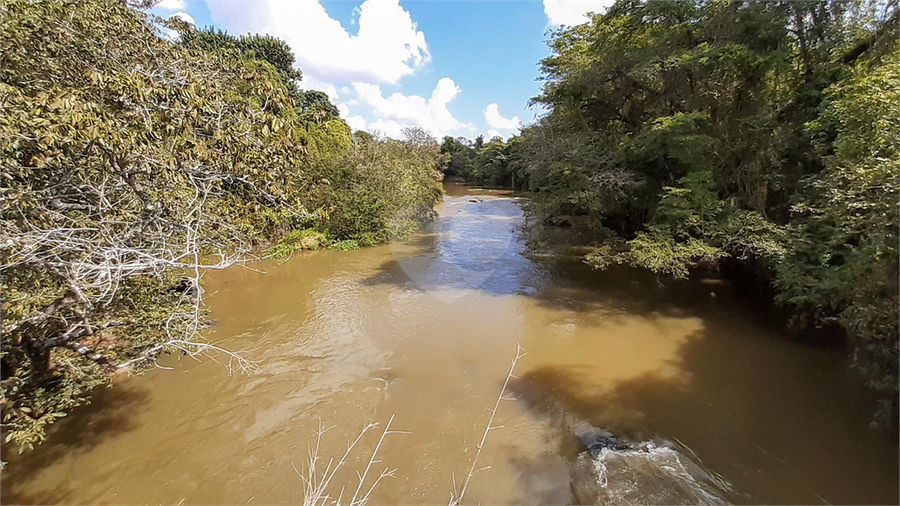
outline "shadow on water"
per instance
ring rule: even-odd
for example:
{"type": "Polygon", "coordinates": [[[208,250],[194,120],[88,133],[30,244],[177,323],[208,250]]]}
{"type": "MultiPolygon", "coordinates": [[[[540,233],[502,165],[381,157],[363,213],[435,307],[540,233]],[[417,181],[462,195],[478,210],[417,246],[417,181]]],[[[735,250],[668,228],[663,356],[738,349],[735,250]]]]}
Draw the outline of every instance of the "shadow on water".
{"type": "MultiPolygon", "coordinates": [[[[535,417],[547,418],[569,443],[563,447],[570,460],[582,449],[572,431],[573,424],[587,422],[633,442],[664,438],[693,453],[703,466],[716,472],[746,496],[730,497],[730,501],[772,503],[898,504],[896,444],[893,452],[884,451],[885,435],[868,427],[875,400],[873,393],[844,380],[830,367],[810,377],[810,368],[795,363],[798,354],[778,354],[776,347],[749,345],[721,337],[735,329],[714,320],[680,347],[676,365],[685,373],[676,377],[648,373],[616,383],[612,388],[592,388],[584,370],[570,367],[542,367],[527,372],[510,384],[511,391],[535,417]]],[[[839,351],[832,364],[842,368],[839,351]]]]}
{"type": "MultiPolygon", "coordinates": [[[[677,375],[650,371],[602,385],[592,382],[591,369],[602,366],[541,366],[526,372],[510,386],[532,415],[550,421],[560,434],[558,451],[509,462],[523,480],[542,480],[549,462],[562,456],[572,468],[583,450],[572,430],[574,424],[585,422],[636,442],[660,438],[689,453],[740,491],[726,498],[733,502],[794,503],[891,504],[898,503],[897,437],[869,427],[878,396],[848,377],[847,350],[842,338],[819,333],[814,339],[786,333],[780,320],[714,272],[688,280],[673,280],[618,266],[599,272],[578,261],[527,259],[518,233],[496,228],[485,237],[481,221],[474,242],[490,239],[490,233],[513,237],[507,248],[480,263],[460,264],[470,276],[456,274],[454,248],[467,248],[466,237],[447,240],[448,233],[419,234],[364,283],[394,285],[417,291],[457,289],[526,297],[551,314],[564,315],[578,328],[607,327],[619,317],[665,327],[671,319],[696,319],[700,328],[683,337],[668,365],[677,375]]],[[[556,483],[530,484],[526,488],[547,504],[579,500],[556,483]]],[[[467,254],[459,258],[478,261],[477,255],[467,254]]]]}
{"type": "Polygon", "coordinates": [[[92,394],[92,402],[70,412],[69,416],[54,424],[48,431],[47,441],[20,456],[16,446],[8,443],[3,445],[3,459],[9,463],[0,475],[2,482],[2,491],[3,504],[64,504],[71,501],[69,491],[59,486],[46,490],[21,490],[16,484],[25,483],[46,468],[62,459],[71,458],[90,451],[103,442],[137,428],[135,416],[148,399],[147,391],[128,384],[119,384],[112,388],[100,388],[92,394]]]}
{"type": "MultiPolygon", "coordinates": [[[[241,490],[257,490],[261,501],[296,497],[297,489],[271,470],[290,449],[278,431],[309,415],[307,393],[323,394],[315,401],[355,421],[367,399],[352,387],[374,374],[372,391],[412,419],[422,441],[404,463],[419,473],[403,492],[434,485],[442,458],[455,455],[431,444],[429,433],[457,428],[466,408],[461,400],[484,394],[492,401],[496,386],[480,387],[502,344],[521,338],[528,352],[509,387],[517,405],[502,408],[501,416],[518,413],[501,434],[489,437],[490,458],[508,460],[497,468],[512,469],[511,504],[594,503],[577,480],[595,478],[580,430],[585,426],[607,430],[630,444],[660,439],[733,485],[732,503],[897,503],[897,440],[868,427],[876,402],[873,394],[847,378],[846,349],[825,341],[791,341],[764,312],[750,310],[739,290],[719,279],[661,280],[646,272],[617,267],[601,273],[578,261],[528,259],[515,222],[521,214],[515,202],[491,200],[488,193],[477,198],[461,197],[440,209],[445,219],[407,242],[390,245],[391,255],[378,248],[351,253],[332,263],[329,252],[317,252],[300,268],[279,272],[279,283],[257,283],[254,276],[236,277],[229,306],[220,295],[217,310],[236,319],[218,328],[253,329],[271,344],[270,375],[244,384],[256,416],[242,421],[229,411],[230,397],[208,416],[211,430],[195,438],[194,424],[149,453],[139,440],[134,459],[200,444],[197,458],[170,470],[187,492],[192,487],[208,502],[221,501],[227,491],[218,484],[239,476],[241,490]],[[272,436],[267,445],[229,453],[234,428],[254,440],[272,436]],[[394,287],[465,302],[444,307],[423,296],[394,297],[394,287]],[[382,334],[385,343],[407,347],[390,356],[363,336],[382,334]],[[333,357],[336,365],[306,374],[313,358],[333,357]],[[447,309],[446,327],[434,325],[436,311],[447,309]],[[447,380],[471,381],[475,387],[447,388],[447,380]],[[247,309],[247,299],[263,300],[261,311],[247,309]],[[216,469],[216,479],[204,477],[206,464],[216,469]],[[310,388],[307,378],[316,378],[320,387],[310,388]],[[327,269],[318,277],[306,269],[327,269]],[[350,372],[364,379],[348,382],[350,372]],[[298,293],[310,300],[298,305],[298,293]],[[359,283],[380,289],[360,290],[359,283]],[[404,311],[389,312],[394,303],[404,311]]],[[[24,459],[11,454],[9,467],[2,473],[3,503],[62,503],[112,497],[99,489],[110,486],[153,488],[141,472],[111,476],[130,461],[104,458],[105,443],[137,427],[144,403],[158,417],[189,416],[166,402],[149,402],[148,393],[127,382],[97,392],[94,405],[79,408],[51,430],[50,440],[24,459]],[[85,462],[102,463],[94,469],[77,468],[85,462]],[[95,491],[84,491],[79,483],[95,483],[95,491]]],[[[614,477],[613,462],[630,471],[634,462],[613,457],[604,462],[614,477]]],[[[649,503],[663,481],[652,484],[636,502],[649,503]]],[[[478,476],[485,490],[506,484],[478,476]]],[[[657,469],[676,462],[660,451],[657,469]]],[[[178,392],[156,390],[156,394],[186,401],[178,392]]]]}

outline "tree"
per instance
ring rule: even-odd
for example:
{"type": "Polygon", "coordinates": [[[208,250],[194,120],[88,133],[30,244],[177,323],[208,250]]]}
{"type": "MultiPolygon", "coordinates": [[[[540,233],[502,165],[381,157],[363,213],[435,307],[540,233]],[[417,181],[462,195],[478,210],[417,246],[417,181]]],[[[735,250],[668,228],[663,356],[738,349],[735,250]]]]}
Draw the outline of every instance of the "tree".
{"type": "MultiPolygon", "coordinates": [[[[146,16],[119,2],[39,2],[11,1],[2,3],[2,67],[0,132],[4,207],[0,212],[2,291],[2,418],[11,438],[26,448],[43,439],[45,426],[85,400],[91,388],[108,380],[109,372],[173,348],[193,354],[215,348],[195,340],[201,317],[199,278],[203,269],[223,268],[241,261],[252,245],[307,214],[296,190],[302,154],[292,141],[293,121],[278,112],[291,110],[287,89],[271,77],[268,64],[221,54],[198,54],[159,38],[146,16]]],[[[250,364],[232,353],[238,367],[247,368],[250,364]]]]}
{"type": "Polygon", "coordinates": [[[254,253],[283,237],[306,248],[342,239],[364,246],[406,234],[433,215],[432,205],[440,198],[439,171],[445,162],[434,139],[420,131],[410,132],[406,142],[386,140],[352,132],[322,92],[298,92],[290,47],[274,38],[254,36],[237,39],[214,29],[188,34],[177,44],[158,36],[159,22],[118,0],[39,2],[15,0],[0,3],[0,27],[4,34],[0,59],[0,196],[0,275],[2,326],[0,401],[7,436],[25,449],[44,439],[46,426],[87,399],[92,388],[107,383],[111,372],[150,363],[162,352],[225,354],[229,366],[252,371],[253,364],[238,354],[214,347],[198,337],[203,317],[200,277],[206,269],[219,269],[254,259],[254,253]]]}
{"type": "MultiPolygon", "coordinates": [[[[474,163],[479,179],[497,181],[512,169],[525,175],[533,195],[527,210],[536,223],[584,223],[577,240],[595,249],[585,260],[597,268],[620,262],[667,275],[686,278],[697,265],[717,265],[724,259],[774,285],[778,301],[794,311],[794,322],[807,326],[839,321],[855,342],[855,362],[873,386],[896,391],[898,278],[897,269],[897,112],[898,6],[896,1],[750,2],[646,2],[622,0],[584,24],[551,32],[549,56],[541,61],[543,90],[531,101],[549,112],[515,138],[518,145],[504,163],[474,163]]],[[[477,148],[484,160],[501,160],[477,148]]]]}
{"type": "Polygon", "coordinates": [[[405,236],[415,230],[419,224],[434,218],[433,205],[441,199],[441,171],[448,158],[441,153],[439,144],[427,131],[418,128],[404,130],[404,141],[375,137],[369,134],[355,136],[353,149],[344,156],[334,158],[320,168],[325,179],[312,190],[319,206],[328,210],[319,225],[333,237],[363,246],[374,244],[405,236]]]}
{"type": "Polygon", "coordinates": [[[777,268],[776,284],[780,290],[779,300],[798,309],[800,317],[813,324],[823,321],[837,321],[845,327],[855,342],[854,364],[861,369],[871,386],[884,390],[897,391],[898,331],[900,280],[898,247],[900,222],[898,182],[900,171],[900,130],[895,117],[900,104],[898,62],[894,59],[875,66],[861,65],[853,77],[833,85],[826,90],[821,116],[807,125],[825,159],[825,170],[808,180],[805,197],[793,207],[798,219],[793,228],[791,254],[777,268]]]}
{"type": "Polygon", "coordinates": [[[468,140],[462,137],[454,138],[450,136],[443,137],[441,148],[441,153],[448,155],[451,159],[445,169],[445,173],[451,175],[456,175],[466,179],[470,178],[471,166],[474,156],[474,150],[469,144],[468,140]]]}
{"type": "Polygon", "coordinates": [[[236,37],[212,26],[202,29],[195,29],[191,26],[183,25],[179,28],[180,43],[190,48],[204,51],[233,50],[248,58],[261,60],[271,64],[282,77],[286,85],[302,79],[302,72],[295,68],[295,56],[286,42],[272,36],[255,34],[236,37]]]}
{"type": "Polygon", "coordinates": [[[336,106],[331,102],[329,96],[323,92],[314,90],[301,91],[299,97],[295,102],[297,111],[302,121],[308,125],[310,122],[318,124],[329,118],[339,118],[340,114],[336,106]]]}

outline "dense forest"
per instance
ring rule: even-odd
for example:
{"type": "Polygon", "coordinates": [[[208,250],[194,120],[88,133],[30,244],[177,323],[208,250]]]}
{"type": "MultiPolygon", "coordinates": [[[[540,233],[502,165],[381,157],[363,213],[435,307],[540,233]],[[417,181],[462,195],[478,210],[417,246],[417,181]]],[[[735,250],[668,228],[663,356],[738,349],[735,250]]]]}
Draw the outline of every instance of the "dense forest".
{"type": "Polygon", "coordinates": [[[530,191],[528,212],[543,234],[555,233],[590,249],[584,260],[598,269],[619,263],[644,268],[663,276],[687,277],[695,267],[726,266],[752,275],[791,316],[791,327],[808,330],[838,324],[853,342],[853,364],[871,386],[896,396],[898,384],[898,196],[900,134],[898,88],[898,6],[896,1],[646,2],[623,0],[585,24],[552,31],[549,41],[551,55],[540,62],[543,91],[531,101],[547,112],[508,141],[444,137],[441,150],[452,157],[446,172],[480,184],[530,191]]]}
{"type": "Polygon", "coordinates": [[[241,357],[194,338],[203,322],[200,277],[205,269],[222,268],[256,257],[327,246],[348,250],[406,235],[433,214],[432,206],[441,198],[440,169],[446,160],[436,140],[422,130],[410,129],[402,141],[351,132],[324,93],[302,90],[291,50],[283,41],[263,36],[236,37],[210,29],[199,31],[177,20],[167,22],[138,10],[153,2],[95,1],[32,2],[12,0],[0,3],[0,30],[3,34],[0,93],[0,176],[2,183],[0,266],[2,270],[2,389],[0,395],[6,439],[25,449],[44,439],[46,426],[87,400],[92,389],[109,382],[112,372],[150,365],[160,352],[225,353],[235,367],[250,367],[241,357]],[[178,43],[161,35],[172,28],[181,34],[178,43]]]}

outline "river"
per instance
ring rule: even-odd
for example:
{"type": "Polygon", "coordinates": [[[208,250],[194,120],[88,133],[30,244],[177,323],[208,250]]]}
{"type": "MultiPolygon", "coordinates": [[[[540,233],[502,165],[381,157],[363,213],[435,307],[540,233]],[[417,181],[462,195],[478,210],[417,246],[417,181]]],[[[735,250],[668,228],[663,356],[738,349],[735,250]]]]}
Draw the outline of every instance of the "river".
{"type": "Polygon", "coordinates": [[[394,417],[364,489],[384,466],[397,470],[373,489],[371,504],[445,504],[466,475],[519,343],[523,351],[478,462],[465,496],[464,504],[677,503],[898,503],[898,441],[894,430],[869,427],[877,400],[848,373],[845,348],[789,339],[732,286],[718,278],[660,282],[652,275],[625,269],[597,272],[578,262],[529,258],[518,229],[523,220],[519,199],[508,193],[449,185],[436,221],[409,241],[347,252],[324,250],[208,274],[204,283],[214,325],[206,337],[225,349],[238,350],[260,366],[256,375],[232,374],[216,361],[164,355],[157,368],[99,391],[91,405],[73,412],[51,430],[49,442],[20,457],[4,447],[8,468],[1,474],[3,503],[136,504],[297,504],[303,501],[303,474],[318,426],[328,428],[320,442],[321,467],[342,453],[367,422],[381,423],[365,434],[328,490],[348,501],[387,421],[394,417]],[[597,443],[606,430],[623,445],[617,450],[597,443]]]}

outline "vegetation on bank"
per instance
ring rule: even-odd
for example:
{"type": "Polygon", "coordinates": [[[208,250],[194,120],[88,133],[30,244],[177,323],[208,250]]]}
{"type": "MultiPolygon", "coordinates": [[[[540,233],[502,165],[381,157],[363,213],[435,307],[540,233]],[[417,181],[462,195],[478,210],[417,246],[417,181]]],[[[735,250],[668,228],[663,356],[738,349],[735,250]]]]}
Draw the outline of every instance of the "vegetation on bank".
{"type": "Polygon", "coordinates": [[[0,175],[3,205],[0,211],[0,284],[2,320],[0,403],[7,440],[27,449],[44,439],[46,426],[87,400],[91,389],[108,383],[111,373],[126,365],[138,368],[169,348],[192,354],[212,348],[195,339],[202,314],[200,276],[204,270],[237,264],[275,243],[275,251],[331,244],[342,250],[381,242],[406,234],[432,215],[432,206],[440,197],[440,169],[445,160],[437,141],[420,130],[410,130],[402,141],[352,134],[324,93],[301,90],[290,47],[275,38],[259,36],[237,38],[213,30],[198,31],[176,20],[167,24],[181,33],[180,43],[160,37],[162,20],[147,15],[122,0],[36,2],[5,0],[0,3],[0,30],[3,34],[0,67],[0,175]]]}
{"type": "Polygon", "coordinates": [[[552,54],[541,62],[543,90],[533,101],[547,113],[510,140],[445,138],[441,150],[452,157],[446,170],[474,183],[528,190],[532,196],[527,211],[537,224],[568,225],[578,241],[594,247],[584,261],[600,269],[612,264],[627,264],[682,278],[697,266],[735,261],[774,287],[777,301],[792,311],[794,326],[809,327],[835,322],[844,327],[854,343],[853,362],[872,387],[896,393],[898,385],[898,260],[898,179],[900,172],[898,5],[896,0],[753,2],[701,1],[648,2],[621,0],[586,24],[552,31],[549,42],[552,54]]]}

